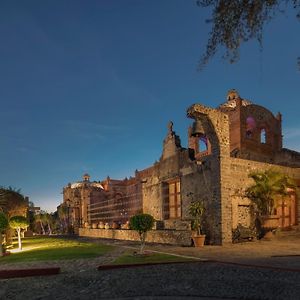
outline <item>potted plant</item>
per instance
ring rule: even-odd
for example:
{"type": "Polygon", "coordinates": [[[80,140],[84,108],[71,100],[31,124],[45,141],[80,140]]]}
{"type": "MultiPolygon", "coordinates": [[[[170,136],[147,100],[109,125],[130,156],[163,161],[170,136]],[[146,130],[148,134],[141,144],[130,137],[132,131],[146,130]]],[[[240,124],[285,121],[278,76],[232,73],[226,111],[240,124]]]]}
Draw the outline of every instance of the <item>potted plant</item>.
{"type": "Polygon", "coordinates": [[[199,200],[191,203],[189,207],[189,213],[192,218],[193,218],[192,223],[192,230],[194,230],[194,232],[192,235],[193,242],[195,247],[202,247],[204,244],[206,235],[202,233],[202,226],[203,216],[205,211],[205,207],[204,206],[203,201],[199,200]]]}
{"type": "Polygon", "coordinates": [[[289,177],[282,173],[272,169],[268,169],[270,170],[253,172],[248,175],[254,180],[254,184],[246,189],[246,195],[255,205],[257,209],[259,220],[260,218],[261,227],[267,232],[271,232],[275,229],[279,227],[279,218],[276,214],[275,210],[282,198],[287,195],[290,188],[295,188],[295,184],[289,177]]]}
{"type": "Polygon", "coordinates": [[[98,228],[101,229],[105,229],[105,225],[103,221],[100,221],[98,224],[98,228]]]}

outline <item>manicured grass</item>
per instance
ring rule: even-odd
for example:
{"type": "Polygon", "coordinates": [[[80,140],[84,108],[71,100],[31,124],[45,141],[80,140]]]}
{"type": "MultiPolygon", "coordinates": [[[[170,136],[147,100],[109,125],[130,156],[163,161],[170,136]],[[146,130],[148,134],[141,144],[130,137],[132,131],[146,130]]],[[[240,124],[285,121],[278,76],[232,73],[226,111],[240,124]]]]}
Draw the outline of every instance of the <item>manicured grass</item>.
{"type": "Polygon", "coordinates": [[[152,252],[148,252],[147,251],[145,255],[137,255],[132,252],[134,251],[130,251],[126,252],[121,256],[116,259],[113,263],[114,265],[133,264],[140,264],[155,263],[176,262],[180,262],[193,261],[193,259],[176,256],[165,254],[152,252]]]}
{"type": "Polygon", "coordinates": [[[91,258],[95,257],[100,256],[113,250],[113,246],[78,241],[69,239],[49,237],[35,237],[31,238],[26,238],[22,239],[23,250],[19,252],[14,252],[14,250],[18,248],[17,243],[14,243],[14,247],[11,254],[7,256],[0,258],[0,263],[7,263],[37,261],[62,260],[68,259],[72,259],[91,258]]]}

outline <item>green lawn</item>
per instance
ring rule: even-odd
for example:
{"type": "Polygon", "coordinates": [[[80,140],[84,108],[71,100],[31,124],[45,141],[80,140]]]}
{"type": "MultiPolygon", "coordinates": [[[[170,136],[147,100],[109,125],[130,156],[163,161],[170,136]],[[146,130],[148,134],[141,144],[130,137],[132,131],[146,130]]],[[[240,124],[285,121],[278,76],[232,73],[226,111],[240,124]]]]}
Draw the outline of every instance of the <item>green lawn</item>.
{"type": "Polygon", "coordinates": [[[113,263],[114,265],[131,264],[140,264],[155,263],[174,262],[178,262],[195,261],[191,258],[187,258],[171,255],[161,253],[149,252],[148,253],[147,251],[145,255],[134,255],[133,251],[128,251],[121,256],[116,259],[113,263]]]}
{"type": "Polygon", "coordinates": [[[69,239],[49,237],[34,237],[32,238],[26,238],[22,239],[23,250],[19,252],[13,252],[18,248],[17,242],[14,242],[14,248],[10,250],[12,252],[9,256],[1,257],[0,260],[0,265],[2,263],[36,261],[62,260],[66,259],[70,259],[91,258],[103,255],[113,250],[115,248],[112,246],[78,241],[69,239]]]}

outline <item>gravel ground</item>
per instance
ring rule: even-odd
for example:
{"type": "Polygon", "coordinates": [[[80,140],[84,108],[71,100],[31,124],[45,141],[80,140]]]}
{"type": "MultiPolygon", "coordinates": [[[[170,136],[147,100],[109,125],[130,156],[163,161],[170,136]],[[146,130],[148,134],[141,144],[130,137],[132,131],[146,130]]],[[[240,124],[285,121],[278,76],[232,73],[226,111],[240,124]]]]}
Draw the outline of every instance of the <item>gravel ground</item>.
{"type": "Polygon", "coordinates": [[[300,291],[300,272],[295,272],[278,271],[263,269],[247,268],[229,265],[221,265],[217,263],[201,262],[179,264],[161,265],[101,271],[97,271],[95,267],[77,270],[73,263],[69,262],[71,266],[61,274],[52,276],[1,280],[1,285],[0,299],[102,299],[188,299],[192,298],[199,299],[299,299],[300,291]]]}
{"type": "Polygon", "coordinates": [[[227,262],[223,263],[204,261],[188,263],[148,266],[97,271],[97,266],[110,263],[130,247],[138,247],[136,243],[107,240],[91,239],[83,239],[99,243],[104,242],[116,246],[116,250],[101,257],[90,259],[24,263],[0,265],[0,269],[12,269],[36,267],[59,266],[62,270],[61,274],[49,276],[20,278],[0,280],[0,299],[94,299],[161,299],[165,300],[190,299],[282,299],[300,299],[300,235],[289,238],[271,242],[261,242],[240,244],[226,247],[214,246],[207,246],[201,249],[197,249],[190,247],[180,247],[157,245],[147,245],[147,249],[152,250],[227,262]],[[248,267],[230,264],[230,262],[251,264],[248,267]],[[259,268],[254,265],[264,265],[268,268],[259,268]],[[294,271],[283,270],[286,268],[294,269],[294,271]],[[281,268],[276,270],[271,267],[281,268]]]}

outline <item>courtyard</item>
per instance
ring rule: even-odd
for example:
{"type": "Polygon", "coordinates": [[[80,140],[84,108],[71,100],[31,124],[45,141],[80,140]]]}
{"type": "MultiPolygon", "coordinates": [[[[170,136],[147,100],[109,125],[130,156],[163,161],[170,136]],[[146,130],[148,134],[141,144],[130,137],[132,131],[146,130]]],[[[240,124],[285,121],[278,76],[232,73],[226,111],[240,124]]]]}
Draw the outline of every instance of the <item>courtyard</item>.
{"type": "Polygon", "coordinates": [[[59,266],[62,270],[59,275],[8,279],[1,279],[1,299],[71,299],[234,299],[296,299],[300,293],[300,236],[299,232],[281,234],[271,241],[263,240],[224,246],[206,246],[201,249],[154,244],[147,244],[146,249],[148,254],[152,252],[177,256],[177,262],[187,258],[190,262],[156,264],[122,268],[116,266],[109,269],[97,270],[97,266],[105,266],[112,265],[117,259],[130,251],[138,251],[139,245],[134,242],[98,239],[78,238],[76,242],[88,242],[107,246],[110,250],[96,257],[41,261],[32,261],[0,264],[0,269],[15,269],[59,266]]]}

